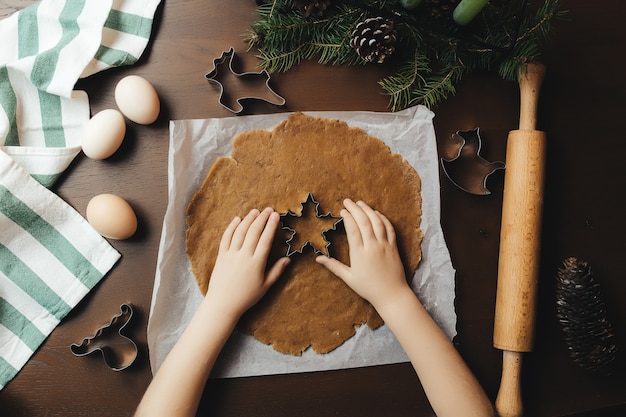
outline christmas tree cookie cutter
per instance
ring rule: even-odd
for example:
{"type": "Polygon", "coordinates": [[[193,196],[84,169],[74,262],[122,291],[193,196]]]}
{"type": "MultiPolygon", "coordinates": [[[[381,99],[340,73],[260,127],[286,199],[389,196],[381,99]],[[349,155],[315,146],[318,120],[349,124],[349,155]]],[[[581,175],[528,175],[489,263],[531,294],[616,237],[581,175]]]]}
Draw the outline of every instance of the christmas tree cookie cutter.
{"type": "Polygon", "coordinates": [[[502,161],[490,162],[481,157],[480,153],[482,145],[479,128],[472,129],[474,130],[458,131],[453,134],[450,140],[445,143],[442,151],[441,164],[443,170],[445,174],[452,183],[462,190],[475,195],[487,195],[491,193],[486,184],[489,176],[497,171],[505,168],[505,164],[502,161]]]}
{"type": "Polygon", "coordinates": [[[109,323],[99,328],[94,335],[86,338],[79,344],[72,344],[70,347],[72,353],[76,356],[85,356],[97,352],[101,353],[105,363],[111,370],[120,371],[129,367],[135,360],[138,354],[138,348],[134,341],[127,337],[124,333],[126,327],[132,318],[133,310],[131,304],[122,304],[120,307],[120,312],[113,317],[109,323]]]}
{"type": "Polygon", "coordinates": [[[236,114],[240,114],[244,109],[245,102],[258,100],[279,106],[285,105],[286,101],[283,97],[279,95],[271,88],[269,83],[271,78],[268,71],[264,70],[260,72],[248,72],[238,73],[233,68],[233,63],[235,56],[235,52],[233,46],[227,51],[222,52],[221,56],[213,60],[213,69],[205,75],[206,80],[210,83],[218,86],[220,91],[219,102],[223,107],[236,114]]]}
{"type": "Polygon", "coordinates": [[[342,223],[343,218],[334,216],[330,213],[320,214],[319,209],[319,203],[313,197],[312,192],[309,192],[305,201],[300,203],[301,207],[300,214],[296,214],[290,210],[280,215],[282,229],[291,232],[291,236],[286,240],[287,248],[286,256],[289,257],[296,253],[302,254],[304,249],[307,245],[311,246],[316,254],[329,256],[329,248],[331,243],[327,238],[326,233],[337,230],[338,225],[342,223]],[[296,249],[292,249],[298,233],[295,227],[286,226],[290,219],[299,219],[303,217],[305,208],[312,204],[315,208],[315,218],[320,219],[332,219],[333,221],[331,226],[327,228],[323,228],[320,232],[324,243],[324,247],[320,249],[313,244],[309,238],[302,243],[296,249]]]}

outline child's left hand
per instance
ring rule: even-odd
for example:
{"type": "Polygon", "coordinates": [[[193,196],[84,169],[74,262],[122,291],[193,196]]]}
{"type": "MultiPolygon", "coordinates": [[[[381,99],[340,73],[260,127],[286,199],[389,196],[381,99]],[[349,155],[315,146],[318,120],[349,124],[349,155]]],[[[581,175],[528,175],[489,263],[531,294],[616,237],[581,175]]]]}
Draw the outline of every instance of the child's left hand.
{"type": "Polygon", "coordinates": [[[236,216],[227,228],[222,237],[215,266],[210,279],[207,293],[205,299],[222,313],[237,319],[248,309],[256,303],[277,280],[289,262],[289,258],[284,257],[277,260],[275,264],[266,271],[267,261],[271,249],[274,236],[280,220],[279,214],[269,207],[261,211],[254,209],[243,219],[236,216]]]}

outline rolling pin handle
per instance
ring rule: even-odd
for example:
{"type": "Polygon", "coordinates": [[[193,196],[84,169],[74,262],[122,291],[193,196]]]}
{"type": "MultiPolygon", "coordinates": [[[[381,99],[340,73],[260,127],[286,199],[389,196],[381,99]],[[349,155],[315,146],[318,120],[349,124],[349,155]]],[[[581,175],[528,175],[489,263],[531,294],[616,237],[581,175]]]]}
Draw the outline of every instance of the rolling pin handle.
{"type": "Polygon", "coordinates": [[[524,66],[520,71],[518,78],[518,82],[520,90],[520,111],[519,130],[535,130],[537,123],[537,112],[540,88],[544,78],[546,70],[545,65],[539,62],[531,62],[524,66]]]}
{"type": "Polygon", "coordinates": [[[504,350],[503,353],[503,363],[501,381],[495,404],[498,417],[521,417],[523,414],[523,408],[521,394],[521,375],[522,353],[504,350]]]}

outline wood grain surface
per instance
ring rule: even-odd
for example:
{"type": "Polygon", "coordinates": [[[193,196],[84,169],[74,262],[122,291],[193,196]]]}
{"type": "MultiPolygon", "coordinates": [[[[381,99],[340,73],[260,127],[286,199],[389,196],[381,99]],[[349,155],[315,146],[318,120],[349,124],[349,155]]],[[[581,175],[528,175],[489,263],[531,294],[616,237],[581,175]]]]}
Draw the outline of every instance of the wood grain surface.
{"type": "MultiPolygon", "coordinates": [[[[167,203],[168,122],[172,119],[222,117],[233,115],[219,105],[217,90],[203,79],[214,58],[234,46],[242,70],[255,70],[254,51],[247,53],[242,37],[254,20],[254,0],[164,0],[158,9],[152,40],[143,58],[134,66],[109,70],[80,81],[76,87],[88,91],[92,113],[114,106],[113,91],[117,80],[134,73],[150,80],[160,94],[163,112],[152,126],[130,125],[121,151],[106,161],[92,161],[80,155],[53,191],[83,214],[90,198],[101,192],[113,192],[127,199],[137,211],[140,229],[132,239],[111,242],[124,256],[115,268],[55,330],[18,375],[0,394],[0,417],[79,416],[131,416],[151,378],[148,361],[146,331],[162,223],[167,203]],[[132,303],[137,313],[129,332],[141,349],[138,361],[125,371],[111,372],[98,357],[75,358],[68,347],[88,335],[118,312],[121,303],[132,303]]],[[[626,282],[622,260],[626,233],[624,156],[626,148],[623,131],[626,89],[622,1],[563,0],[571,21],[559,23],[542,61],[548,66],[539,104],[538,128],[548,133],[547,163],[535,349],[524,358],[522,387],[527,416],[550,417],[565,416],[606,417],[626,415],[626,375],[622,360],[612,377],[593,375],[577,367],[569,358],[554,311],[554,276],[562,260],[573,255],[589,262],[605,294],[608,309],[624,356],[626,348],[626,282]]],[[[199,415],[276,417],[369,416],[433,416],[410,364],[336,371],[209,381],[199,415]]],[[[503,177],[500,172],[489,178],[490,196],[476,196],[465,193],[441,176],[442,225],[456,270],[457,347],[492,399],[496,397],[502,365],[501,354],[492,344],[503,177]]],[[[272,75],[272,87],[288,101],[284,108],[262,105],[252,107],[251,114],[301,110],[360,110],[387,111],[387,97],[383,96],[376,80],[393,71],[393,64],[363,67],[328,67],[309,61],[284,74],[272,75]]],[[[518,126],[519,104],[518,86],[491,73],[476,73],[462,80],[456,95],[434,109],[437,138],[440,145],[456,131],[480,127],[483,141],[482,156],[489,160],[504,160],[508,132],[518,126]]],[[[30,0],[0,0],[0,19],[30,4],[30,0]]]]}

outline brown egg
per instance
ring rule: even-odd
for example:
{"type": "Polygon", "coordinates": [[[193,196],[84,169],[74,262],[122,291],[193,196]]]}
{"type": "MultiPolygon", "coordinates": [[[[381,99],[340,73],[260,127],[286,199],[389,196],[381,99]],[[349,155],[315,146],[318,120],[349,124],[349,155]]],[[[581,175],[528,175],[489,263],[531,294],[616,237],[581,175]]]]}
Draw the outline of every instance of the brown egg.
{"type": "Polygon", "coordinates": [[[86,216],[88,221],[94,228],[99,233],[104,237],[116,240],[121,240],[129,238],[136,232],[137,226],[137,217],[132,207],[122,198],[113,194],[101,194],[92,198],[88,204],[86,210],[86,216]]]}

